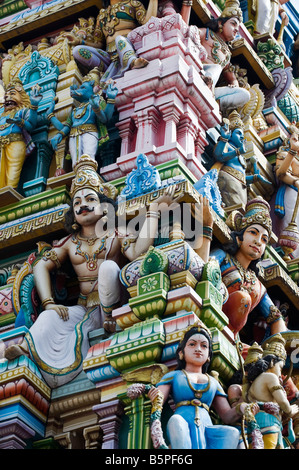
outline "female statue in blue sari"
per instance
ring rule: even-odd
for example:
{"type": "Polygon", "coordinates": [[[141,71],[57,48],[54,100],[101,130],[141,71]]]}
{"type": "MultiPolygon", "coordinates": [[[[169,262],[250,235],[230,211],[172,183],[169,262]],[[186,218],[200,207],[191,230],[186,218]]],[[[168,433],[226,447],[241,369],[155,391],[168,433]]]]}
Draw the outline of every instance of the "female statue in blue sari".
{"type": "Polygon", "coordinates": [[[248,404],[242,403],[235,408],[231,408],[224,390],[216,379],[207,373],[212,357],[212,340],[209,331],[203,326],[196,325],[188,329],[179,345],[176,353],[178,364],[177,369],[164,375],[156,388],[152,387],[147,394],[152,402],[157,398],[158,394],[162,394],[164,404],[171,393],[175,406],[175,411],[167,423],[167,431],[171,449],[230,449],[237,448],[239,442],[240,432],[234,427],[225,424],[235,424],[244,413],[248,404]],[[211,406],[215,410],[225,425],[213,425],[210,414],[211,406]]]}

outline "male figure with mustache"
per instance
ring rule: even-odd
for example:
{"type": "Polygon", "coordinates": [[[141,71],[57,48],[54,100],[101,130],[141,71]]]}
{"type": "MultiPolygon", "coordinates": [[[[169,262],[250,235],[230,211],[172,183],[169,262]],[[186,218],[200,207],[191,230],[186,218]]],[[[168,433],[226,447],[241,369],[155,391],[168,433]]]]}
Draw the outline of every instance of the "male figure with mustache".
{"type": "MultiPolygon", "coordinates": [[[[125,263],[125,257],[131,261],[146,251],[154,241],[158,226],[158,213],[155,207],[151,204],[138,236],[121,234],[111,222],[114,216],[113,200],[106,197],[105,193],[111,196],[116,189],[108,183],[102,183],[96,171],[98,163],[85,154],[75,167],[75,175],[71,189],[72,205],[66,219],[66,228],[71,229],[72,233],[55,244],[52,249],[48,250],[34,268],[35,284],[44,310],[29,330],[21,344],[8,346],[4,356],[9,360],[24,354],[33,358],[47,383],[53,388],[71,381],[82,369],[82,364],[89,348],[88,333],[103,326],[108,336],[115,331],[115,322],[112,316],[112,310],[118,306],[121,296],[119,277],[120,266],[125,263]],[[80,290],[77,305],[67,306],[57,304],[52,296],[50,273],[61,266],[69,258],[77,276],[80,290]],[[104,229],[107,221],[108,229],[104,229]]],[[[166,189],[164,194],[155,200],[155,204],[172,202],[172,187],[166,189]]]]}
{"type": "Polygon", "coordinates": [[[37,113],[38,105],[42,98],[39,87],[34,87],[30,92],[29,97],[26,93],[20,80],[17,79],[10,82],[6,88],[4,98],[4,104],[0,111],[0,146],[1,152],[0,175],[0,188],[10,186],[16,189],[18,185],[22,168],[27,154],[28,146],[30,139],[29,133],[36,127],[37,121],[37,113]]]}

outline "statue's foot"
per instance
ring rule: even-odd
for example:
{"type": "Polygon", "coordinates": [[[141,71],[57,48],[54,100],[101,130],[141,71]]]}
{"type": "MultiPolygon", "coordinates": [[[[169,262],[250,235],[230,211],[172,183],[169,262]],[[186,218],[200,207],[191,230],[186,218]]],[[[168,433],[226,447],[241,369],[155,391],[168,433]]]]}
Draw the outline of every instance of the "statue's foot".
{"type": "Polygon", "coordinates": [[[138,57],[133,61],[131,65],[131,69],[137,69],[142,68],[148,65],[149,62],[145,59],[141,57],[138,57]]]}
{"type": "Polygon", "coordinates": [[[211,77],[207,76],[204,76],[202,77],[204,82],[208,87],[209,89],[213,91],[213,81],[211,77]]]}
{"type": "Polygon", "coordinates": [[[4,355],[6,359],[10,360],[14,360],[14,359],[23,355],[29,356],[29,351],[20,345],[15,344],[6,348],[4,355]]]}
{"type": "Polygon", "coordinates": [[[108,336],[114,333],[116,329],[116,321],[110,316],[106,316],[106,317],[103,324],[104,329],[107,335],[108,336]]]}

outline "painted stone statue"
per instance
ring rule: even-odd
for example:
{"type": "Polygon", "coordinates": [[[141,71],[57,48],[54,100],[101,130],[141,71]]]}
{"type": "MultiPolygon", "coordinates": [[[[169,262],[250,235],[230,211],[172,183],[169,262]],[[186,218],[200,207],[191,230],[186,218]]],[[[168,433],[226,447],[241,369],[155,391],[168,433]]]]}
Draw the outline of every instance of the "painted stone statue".
{"type": "Polygon", "coordinates": [[[29,95],[26,93],[20,80],[16,79],[9,83],[5,89],[4,104],[0,111],[0,144],[1,152],[0,175],[0,188],[10,186],[15,189],[18,187],[21,171],[27,155],[31,152],[33,148],[30,133],[36,127],[38,115],[37,114],[38,105],[42,98],[39,87],[37,86],[32,88],[29,95]]]}
{"type": "Polygon", "coordinates": [[[247,186],[256,181],[260,181],[270,185],[272,184],[260,175],[255,158],[252,159],[254,174],[246,174],[247,164],[243,154],[246,154],[246,148],[244,134],[244,124],[237,111],[232,111],[227,119],[224,119],[224,124],[220,129],[221,134],[214,149],[214,156],[217,162],[221,163],[217,183],[221,194],[222,202],[226,208],[227,207],[241,204],[245,206],[247,199],[247,186]]]}
{"type": "Polygon", "coordinates": [[[51,145],[55,150],[64,137],[69,136],[69,149],[72,160],[73,168],[82,155],[86,154],[95,159],[98,147],[109,139],[107,129],[105,124],[109,122],[113,114],[115,101],[118,91],[113,82],[107,84],[105,91],[107,102],[102,95],[102,91],[98,92],[96,90],[98,83],[96,79],[96,74],[91,72],[84,78],[81,87],[71,86],[70,91],[70,96],[80,104],[73,109],[65,124],[63,124],[54,116],[53,112],[55,102],[49,110],[48,118],[51,122],[59,131],[51,140],[51,145]]]}
{"type": "Polygon", "coordinates": [[[220,109],[224,115],[228,115],[232,110],[237,109],[243,106],[250,100],[250,92],[244,88],[240,88],[232,66],[230,62],[231,58],[231,52],[229,48],[228,43],[236,38],[240,24],[243,19],[238,0],[227,0],[220,17],[209,22],[206,28],[200,28],[199,32],[202,45],[207,51],[207,58],[203,60],[204,80],[214,92],[215,98],[219,103],[220,109]],[[228,86],[216,86],[221,76],[226,82],[228,86]]]}
{"type": "Polygon", "coordinates": [[[225,222],[233,230],[231,234],[233,241],[231,245],[223,248],[214,248],[211,253],[219,262],[223,280],[228,292],[228,298],[222,309],[229,319],[229,327],[236,337],[246,324],[250,313],[254,308],[266,322],[269,330],[264,333],[272,335],[286,330],[286,326],[280,311],[273,303],[263,285],[257,277],[257,265],[264,253],[272,232],[272,223],[269,211],[269,204],[259,196],[247,203],[244,215],[237,211],[232,212],[225,222]]]}
{"type": "Polygon", "coordinates": [[[142,3],[137,0],[112,0],[104,3],[104,7],[100,11],[96,21],[93,40],[87,39],[84,40],[73,33],[65,33],[65,37],[69,40],[69,44],[73,47],[73,53],[74,59],[86,69],[90,70],[97,66],[104,74],[101,79],[102,83],[106,81],[110,78],[117,78],[123,75],[126,70],[137,68],[141,68],[147,65],[148,61],[141,57],[138,57],[131,43],[127,38],[128,33],[138,26],[146,23],[151,16],[156,16],[158,0],[150,0],[146,11],[142,3]]]}
{"type": "Polygon", "coordinates": [[[266,449],[271,449],[284,448],[282,432],[282,422],[283,416],[291,418],[297,415],[299,411],[298,405],[289,403],[286,392],[281,383],[282,368],[284,367],[287,355],[285,348],[285,339],[279,334],[270,337],[264,349],[264,350],[257,355],[256,360],[251,362],[246,369],[245,381],[243,385],[243,396],[245,400],[251,403],[258,402],[260,410],[254,417],[254,426],[250,422],[249,435],[249,443],[252,447],[252,439],[250,429],[258,430],[263,438],[262,447],[266,449]]]}
{"type": "Polygon", "coordinates": [[[226,395],[219,382],[207,372],[212,359],[212,340],[209,330],[203,326],[194,325],[188,329],[178,347],[176,354],[178,365],[177,369],[164,375],[156,388],[152,387],[147,394],[153,403],[160,394],[162,403],[165,403],[171,393],[176,409],[166,425],[171,449],[229,449],[237,448],[240,434],[236,427],[228,426],[237,422],[246,410],[247,404],[242,402],[238,407],[231,408],[226,395]],[[211,407],[215,410],[225,424],[221,425],[213,425],[210,414],[211,407]]]}
{"type": "MultiPolygon", "coordinates": [[[[115,188],[108,183],[102,184],[96,171],[97,163],[88,156],[82,156],[75,168],[75,175],[71,188],[72,205],[66,216],[66,228],[72,233],[54,244],[52,249],[47,250],[34,268],[36,288],[44,310],[32,326],[21,344],[8,347],[5,352],[5,357],[9,360],[26,353],[35,361],[47,383],[53,388],[68,382],[82,370],[82,364],[89,348],[88,333],[102,326],[108,335],[115,331],[115,322],[112,318],[112,309],[119,305],[121,298],[121,289],[119,281],[120,266],[125,258],[132,260],[147,250],[154,240],[158,225],[158,213],[150,206],[139,233],[134,238],[126,233],[120,234],[113,222],[116,208],[111,196],[115,195],[115,188]],[[78,278],[80,293],[77,304],[71,307],[56,304],[52,296],[50,273],[61,266],[66,260],[70,261],[78,278]],[[111,224],[106,230],[105,226],[109,220],[111,224]]],[[[172,188],[167,188],[156,202],[172,203],[172,188]]]]}
{"type": "Polygon", "coordinates": [[[268,34],[274,35],[275,29],[275,25],[279,15],[280,15],[282,22],[285,26],[289,23],[289,19],[282,5],[288,2],[288,0],[280,0],[276,1],[270,0],[250,0],[248,5],[251,12],[253,16],[255,23],[253,36],[257,37],[263,34],[270,33],[268,34]]]}
{"type": "Polygon", "coordinates": [[[275,200],[275,213],[277,216],[277,230],[279,238],[279,242],[288,253],[288,248],[293,258],[299,257],[299,235],[298,231],[299,225],[298,195],[299,183],[299,126],[297,122],[297,125],[291,125],[289,129],[290,136],[278,150],[276,158],[276,165],[275,172],[280,183],[275,200]],[[289,225],[293,221],[293,228],[289,225]],[[290,231],[287,230],[290,226],[290,231]]]}

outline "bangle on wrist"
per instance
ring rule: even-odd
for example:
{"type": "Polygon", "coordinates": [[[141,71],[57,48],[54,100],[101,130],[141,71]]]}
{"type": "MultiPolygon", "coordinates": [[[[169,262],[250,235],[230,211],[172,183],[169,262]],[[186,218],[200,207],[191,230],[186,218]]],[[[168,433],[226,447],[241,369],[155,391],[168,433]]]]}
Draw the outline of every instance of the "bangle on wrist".
{"type": "Polygon", "coordinates": [[[292,149],[289,149],[288,152],[289,153],[294,156],[296,156],[298,153],[299,152],[292,149]]]}
{"type": "Polygon", "coordinates": [[[49,119],[50,121],[53,116],[54,118],[54,113],[53,112],[51,113],[47,116],[48,121],[49,119]]]}
{"type": "Polygon", "coordinates": [[[109,98],[107,99],[107,103],[114,104],[115,103],[115,99],[109,98]]]}
{"type": "Polygon", "coordinates": [[[44,309],[45,307],[46,306],[50,304],[55,304],[55,302],[53,298],[51,297],[44,299],[41,303],[44,309]]]}
{"type": "Polygon", "coordinates": [[[208,226],[203,226],[202,232],[202,236],[205,238],[209,238],[207,239],[212,240],[213,231],[212,227],[208,226]]]}
{"type": "Polygon", "coordinates": [[[31,104],[30,107],[31,110],[37,110],[38,109],[38,105],[35,105],[31,104]]]}

